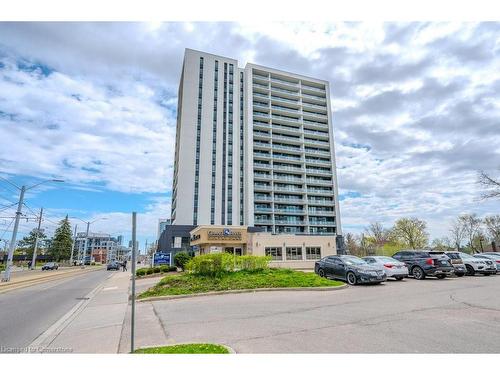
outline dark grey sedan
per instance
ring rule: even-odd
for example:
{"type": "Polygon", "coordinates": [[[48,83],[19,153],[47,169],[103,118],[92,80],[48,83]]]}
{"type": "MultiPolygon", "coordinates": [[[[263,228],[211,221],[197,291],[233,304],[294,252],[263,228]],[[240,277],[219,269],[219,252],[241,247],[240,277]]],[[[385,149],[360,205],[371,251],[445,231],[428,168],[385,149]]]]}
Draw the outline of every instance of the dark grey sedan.
{"type": "Polygon", "coordinates": [[[315,263],[315,273],[322,277],[327,277],[335,279],[339,279],[345,281],[351,285],[366,283],[378,284],[382,282],[386,281],[386,275],[383,269],[377,266],[372,266],[362,259],[351,255],[339,255],[337,256],[328,256],[320,260],[315,263]]]}

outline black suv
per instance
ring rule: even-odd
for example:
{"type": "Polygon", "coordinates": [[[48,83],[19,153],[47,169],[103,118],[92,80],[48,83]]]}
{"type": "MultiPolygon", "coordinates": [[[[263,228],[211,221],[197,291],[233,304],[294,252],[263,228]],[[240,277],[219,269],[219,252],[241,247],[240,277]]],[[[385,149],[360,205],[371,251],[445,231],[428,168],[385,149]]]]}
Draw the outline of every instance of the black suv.
{"type": "Polygon", "coordinates": [[[427,276],[434,276],[439,279],[443,279],[448,276],[452,276],[454,273],[454,269],[448,257],[442,252],[437,251],[415,250],[403,250],[405,251],[400,251],[393,255],[393,258],[405,263],[409,270],[409,274],[420,280],[424,279],[427,276]]]}

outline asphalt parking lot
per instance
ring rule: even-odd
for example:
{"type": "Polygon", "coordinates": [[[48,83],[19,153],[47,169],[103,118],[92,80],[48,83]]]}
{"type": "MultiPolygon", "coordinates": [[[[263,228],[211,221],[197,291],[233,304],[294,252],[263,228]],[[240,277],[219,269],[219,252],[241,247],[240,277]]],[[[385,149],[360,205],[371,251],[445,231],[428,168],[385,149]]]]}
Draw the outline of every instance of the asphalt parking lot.
{"type": "Polygon", "coordinates": [[[381,285],[362,285],[331,292],[266,292],[215,296],[151,302],[165,330],[169,342],[211,342],[229,345],[240,353],[500,353],[500,274],[493,276],[475,276],[440,280],[429,278],[421,281],[410,279],[399,281],[388,281],[381,285]]]}

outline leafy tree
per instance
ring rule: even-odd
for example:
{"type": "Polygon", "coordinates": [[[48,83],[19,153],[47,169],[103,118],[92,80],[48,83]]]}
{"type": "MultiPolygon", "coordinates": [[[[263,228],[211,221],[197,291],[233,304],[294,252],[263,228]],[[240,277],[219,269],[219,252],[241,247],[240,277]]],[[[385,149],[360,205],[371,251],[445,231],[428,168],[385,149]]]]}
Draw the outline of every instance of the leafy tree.
{"type": "Polygon", "coordinates": [[[186,264],[190,261],[192,257],[186,252],[178,252],[174,257],[174,265],[180,268],[184,271],[185,269],[186,264]]]}
{"type": "Polygon", "coordinates": [[[346,233],[345,237],[347,249],[349,254],[356,254],[358,250],[358,244],[357,244],[355,236],[351,233],[346,233]]]}
{"type": "Polygon", "coordinates": [[[428,243],[428,234],[426,231],[426,222],[417,218],[401,218],[396,221],[391,233],[392,238],[397,242],[401,243],[408,247],[412,249],[424,248],[428,243]]]}
{"type": "Polygon", "coordinates": [[[19,241],[18,246],[18,250],[25,250],[28,257],[32,257],[34,249],[37,233],[38,232],[38,249],[37,253],[42,249],[46,248],[47,243],[46,239],[47,237],[43,230],[38,231],[38,229],[34,227],[27,236],[23,237],[23,239],[19,241]]]}
{"type": "Polygon", "coordinates": [[[477,239],[481,232],[481,228],[482,220],[475,214],[467,214],[461,215],[458,219],[462,226],[465,234],[465,238],[468,240],[468,244],[472,253],[477,252],[477,243],[478,243],[477,239]]]}
{"type": "Polygon", "coordinates": [[[440,251],[448,251],[454,248],[451,246],[449,238],[445,237],[441,237],[443,238],[437,238],[433,240],[431,246],[433,250],[440,251]]]}
{"type": "Polygon", "coordinates": [[[49,251],[52,256],[54,260],[59,261],[65,259],[69,259],[70,257],[72,245],[73,244],[71,227],[67,215],[66,218],[60,221],[59,227],[55,231],[49,251]]]}

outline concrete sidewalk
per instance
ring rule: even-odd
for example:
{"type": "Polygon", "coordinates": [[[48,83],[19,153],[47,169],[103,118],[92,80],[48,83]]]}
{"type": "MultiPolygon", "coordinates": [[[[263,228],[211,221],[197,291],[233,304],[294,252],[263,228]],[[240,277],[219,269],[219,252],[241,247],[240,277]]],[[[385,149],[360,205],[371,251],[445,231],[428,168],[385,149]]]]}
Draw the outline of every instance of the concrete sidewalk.
{"type": "Polygon", "coordinates": [[[129,294],[130,272],[113,272],[107,280],[92,291],[86,296],[70,311],[44,333],[31,343],[30,347],[45,348],[45,352],[56,351],[78,353],[117,353],[122,333],[122,328],[129,303],[128,298],[129,294]]]}

